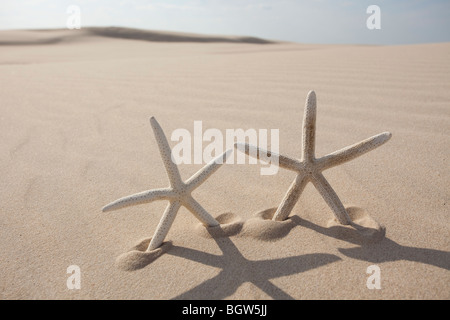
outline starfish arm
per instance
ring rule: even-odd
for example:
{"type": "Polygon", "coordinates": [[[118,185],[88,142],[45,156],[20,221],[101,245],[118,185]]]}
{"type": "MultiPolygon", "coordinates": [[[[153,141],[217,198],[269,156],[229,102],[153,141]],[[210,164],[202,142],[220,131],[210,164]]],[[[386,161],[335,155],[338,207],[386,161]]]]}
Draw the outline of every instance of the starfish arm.
{"type": "Polygon", "coordinates": [[[167,199],[171,194],[171,190],[166,188],[164,189],[155,189],[138,193],[128,196],[119,199],[106,205],[102,210],[104,212],[111,211],[119,209],[130,206],[151,202],[157,200],[167,199]]]}
{"type": "Polygon", "coordinates": [[[233,151],[231,148],[221,155],[217,157],[211,161],[205,166],[196,173],[190,178],[184,183],[193,189],[194,189],[203,183],[215,172],[219,169],[233,151]]]}
{"type": "Polygon", "coordinates": [[[325,201],[329,206],[340,223],[346,225],[351,223],[351,220],[347,212],[339,198],[333,189],[324,176],[320,173],[315,173],[312,178],[312,182],[321,195],[325,201]]]}
{"type": "Polygon", "coordinates": [[[195,199],[191,197],[187,197],[183,204],[203,225],[211,227],[218,226],[219,222],[208,213],[195,199]]]}
{"type": "Polygon", "coordinates": [[[182,182],[178,169],[175,163],[172,158],[172,152],[167,139],[161,127],[154,117],[150,117],[150,121],[157,143],[170,181],[172,187],[182,182]]]}
{"type": "Polygon", "coordinates": [[[235,143],[235,148],[243,152],[252,157],[255,157],[264,161],[268,160],[265,158],[271,158],[272,163],[278,161],[278,165],[283,168],[288,170],[297,171],[297,168],[301,167],[301,163],[297,160],[292,158],[275,153],[246,143],[235,143]]]}
{"type": "Polygon", "coordinates": [[[374,136],[360,142],[337,151],[333,153],[327,155],[317,160],[317,163],[322,170],[328,169],[330,168],[349,161],[354,159],[384,144],[393,136],[389,132],[385,132],[374,136]]]}
{"type": "Polygon", "coordinates": [[[299,174],[296,178],[292,183],[288,191],[284,197],[281,203],[277,209],[274,215],[273,220],[280,221],[287,219],[298,200],[303,190],[308,182],[308,178],[303,174],[299,174]]]}
{"type": "Polygon", "coordinates": [[[170,229],[178,211],[181,205],[179,201],[174,201],[169,203],[161,219],[151,240],[147,251],[150,251],[160,247],[170,229]]]}
{"type": "Polygon", "coordinates": [[[303,122],[303,132],[302,137],[303,141],[302,154],[302,160],[313,160],[315,156],[315,142],[316,120],[316,96],[314,91],[310,91],[307,96],[304,115],[303,122]]]}

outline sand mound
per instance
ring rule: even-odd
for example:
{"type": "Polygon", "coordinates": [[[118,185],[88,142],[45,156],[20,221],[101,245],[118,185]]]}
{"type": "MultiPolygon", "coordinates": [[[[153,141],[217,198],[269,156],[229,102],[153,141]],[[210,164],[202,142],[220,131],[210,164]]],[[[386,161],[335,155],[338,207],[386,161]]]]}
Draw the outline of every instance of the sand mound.
{"type": "MultiPolygon", "coordinates": [[[[216,218],[220,225],[215,227],[206,227],[202,224],[197,224],[194,229],[197,234],[203,238],[214,239],[235,236],[252,238],[264,241],[272,241],[281,239],[287,236],[294,227],[301,225],[298,221],[298,217],[294,216],[282,221],[274,221],[272,220],[277,208],[271,208],[256,213],[253,217],[245,221],[235,214],[230,212],[221,214],[216,218]]],[[[377,222],[362,208],[352,206],[346,208],[349,215],[352,220],[352,224],[347,226],[340,224],[335,217],[328,222],[329,235],[342,239],[350,240],[358,243],[377,242],[383,239],[385,234],[385,228],[377,222]]],[[[145,238],[127,252],[119,256],[116,260],[116,266],[120,269],[126,271],[133,271],[143,268],[154,261],[172,247],[172,242],[164,242],[162,246],[154,250],[148,252],[146,251],[152,238],[145,238]]]]}
{"type": "Polygon", "coordinates": [[[329,221],[327,227],[339,238],[346,238],[358,242],[377,242],[383,239],[386,231],[385,227],[380,224],[376,221],[363,209],[358,207],[351,206],[346,208],[347,212],[353,222],[349,225],[342,225],[334,218],[329,221]]]}
{"type": "Polygon", "coordinates": [[[241,43],[264,44],[269,44],[274,42],[254,37],[223,36],[212,36],[189,33],[172,32],[154,31],[137,29],[120,27],[90,27],[85,29],[91,34],[100,36],[125,39],[129,39],[149,41],[160,42],[218,42],[241,43]]]}
{"type": "Polygon", "coordinates": [[[116,266],[120,269],[126,271],[132,271],[137,270],[143,268],[154,261],[164,253],[168,251],[172,246],[172,242],[164,242],[161,246],[154,250],[147,252],[146,250],[152,238],[145,238],[127,252],[119,256],[116,260],[116,266]]]}
{"type": "MultiPolygon", "coordinates": [[[[294,227],[304,224],[300,220],[298,216],[294,215],[283,221],[276,221],[272,220],[277,208],[271,208],[255,213],[251,219],[243,221],[240,217],[233,213],[225,213],[217,217],[221,226],[213,227],[205,227],[201,224],[198,224],[195,229],[196,233],[205,238],[216,238],[233,236],[246,237],[252,238],[264,241],[272,241],[281,239],[287,236],[294,227]]],[[[329,220],[327,227],[329,231],[328,234],[337,238],[350,240],[355,243],[376,242],[382,240],[385,235],[385,227],[381,225],[370,216],[364,209],[353,206],[345,208],[352,220],[352,224],[346,226],[339,223],[336,218],[329,220]]]]}
{"type": "Polygon", "coordinates": [[[238,216],[232,213],[226,213],[219,215],[216,219],[221,225],[214,227],[206,227],[202,224],[198,224],[195,228],[196,233],[201,236],[207,238],[214,238],[227,237],[235,235],[239,233],[242,229],[244,223],[242,219],[238,216]]]}
{"type": "Polygon", "coordinates": [[[275,213],[277,208],[271,208],[266,210],[256,213],[252,218],[248,219],[245,223],[241,234],[242,236],[249,237],[265,241],[271,241],[283,238],[297,225],[291,218],[289,218],[283,221],[273,221],[272,218],[275,213]]]}
{"type": "Polygon", "coordinates": [[[244,221],[237,215],[233,213],[225,213],[218,216],[217,219],[219,221],[220,225],[216,227],[205,227],[201,224],[198,224],[195,229],[197,234],[205,238],[216,238],[233,236],[246,237],[267,241],[271,241],[285,237],[289,232],[293,228],[297,225],[293,220],[289,218],[284,221],[273,221],[272,218],[277,208],[271,208],[257,213],[251,218],[244,221]]]}
{"type": "Polygon", "coordinates": [[[270,44],[275,42],[259,38],[253,37],[225,36],[217,36],[175,32],[154,31],[121,27],[86,27],[78,30],[58,29],[0,31],[0,45],[38,45],[55,44],[63,42],[69,42],[85,40],[97,37],[137,40],[153,42],[181,42],[214,43],[237,43],[260,44],[270,44]]]}
{"type": "Polygon", "coordinates": [[[95,35],[91,32],[87,29],[74,30],[64,29],[45,29],[23,30],[4,30],[0,31],[0,45],[37,45],[64,44],[75,42],[82,42],[91,39],[96,39],[95,35]]]}

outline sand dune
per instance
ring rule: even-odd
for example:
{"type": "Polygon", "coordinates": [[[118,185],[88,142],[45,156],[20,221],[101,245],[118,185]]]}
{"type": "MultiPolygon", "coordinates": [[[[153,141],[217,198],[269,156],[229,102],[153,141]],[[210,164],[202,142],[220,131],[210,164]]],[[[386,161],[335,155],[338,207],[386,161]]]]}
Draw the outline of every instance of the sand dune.
{"type": "Polygon", "coordinates": [[[154,31],[121,27],[85,27],[79,30],[54,29],[7,31],[0,31],[0,45],[25,45],[50,44],[63,43],[83,40],[95,37],[104,37],[122,39],[127,39],[157,42],[187,42],[210,43],[218,42],[221,43],[241,43],[264,44],[270,44],[275,42],[255,37],[225,36],[216,36],[176,32],[154,31]]]}
{"type": "MultiPolygon", "coordinates": [[[[0,132],[2,139],[0,169],[0,299],[435,299],[450,299],[449,187],[450,129],[450,43],[402,46],[346,46],[275,43],[265,46],[240,40],[220,42],[167,42],[135,40],[190,38],[179,34],[172,36],[104,28],[98,29],[0,32],[0,95],[1,101],[0,132]],[[295,176],[283,168],[274,176],[260,176],[261,165],[224,165],[192,194],[198,202],[223,224],[219,229],[204,228],[185,208],[181,208],[162,248],[151,256],[143,252],[167,204],[163,200],[103,214],[102,207],[121,196],[169,185],[149,122],[150,116],[155,116],[168,136],[181,127],[193,133],[194,121],[203,120],[203,129],[279,129],[281,153],[299,158],[301,150],[301,126],[305,96],[314,89],[318,97],[316,151],[319,157],[384,131],[392,131],[392,139],[377,150],[324,173],[356,223],[385,234],[382,239],[366,240],[372,236],[338,224],[326,203],[312,186],[308,184],[288,221],[276,222],[269,220],[295,176]],[[374,264],[381,268],[381,290],[367,289],[367,268],[374,264]],[[67,289],[67,269],[71,264],[81,267],[81,289],[67,289]]],[[[183,179],[189,177],[204,164],[179,165],[183,179]]]]}

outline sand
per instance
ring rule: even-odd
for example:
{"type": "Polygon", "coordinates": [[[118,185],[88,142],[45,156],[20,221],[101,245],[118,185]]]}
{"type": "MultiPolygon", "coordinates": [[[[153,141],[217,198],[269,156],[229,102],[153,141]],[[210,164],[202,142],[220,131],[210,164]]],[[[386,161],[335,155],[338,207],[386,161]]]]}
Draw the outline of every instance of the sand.
{"type": "MultiPolygon", "coordinates": [[[[0,167],[0,299],[450,299],[449,185],[450,131],[450,43],[400,46],[322,45],[275,43],[217,36],[198,41],[191,35],[159,35],[158,42],[139,33],[133,39],[125,29],[126,40],[109,28],[97,33],[83,30],[0,31],[1,156],[0,167]],[[192,194],[223,225],[223,229],[204,228],[185,208],[181,208],[160,251],[150,257],[143,252],[166,206],[165,200],[105,213],[100,210],[109,202],[132,193],[168,186],[168,181],[148,119],[155,115],[167,135],[181,127],[193,132],[194,121],[203,120],[203,129],[280,129],[280,152],[298,158],[301,151],[301,126],[305,96],[314,89],[318,98],[316,147],[318,157],[385,131],[393,133],[390,142],[360,158],[323,172],[356,222],[385,227],[385,237],[372,242],[350,227],[341,227],[313,185],[309,183],[288,220],[281,222],[267,220],[279,204],[296,174],[281,168],[276,175],[260,176],[261,164],[225,164],[192,194]],[[368,266],[380,266],[381,290],[366,288],[368,266]],[[80,266],[81,289],[67,288],[68,266],[80,266]]],[[[203,164],[179,165],[184,180],[197,171],[203,164]]]]}

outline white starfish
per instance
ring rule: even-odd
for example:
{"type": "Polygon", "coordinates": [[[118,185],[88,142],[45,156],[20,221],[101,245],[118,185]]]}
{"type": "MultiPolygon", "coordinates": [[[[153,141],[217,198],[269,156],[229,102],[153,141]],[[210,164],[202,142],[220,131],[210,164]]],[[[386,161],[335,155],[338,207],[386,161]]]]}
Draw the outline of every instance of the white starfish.
{"type": "Polygon", "coordinates": [[[332,153],[318,159],[315,158],[315,136],[316,114],[316,96],[314,91],[310,91],[307,97],[303,121],[303,131],[302,138],[303,142],[302,155],[300,160],[281,155],[275,154],[270,152],[248,144],[236,143],[235,147],[251,156],[256,156],[258,158],[265,158],[265,154],[273,159],[278,158],[278,162],[280,167],[297,172],[297,175],[274,215],[273,220],[281,221],[286,219],[290,214],[307,183],[311,181],[332,210],[334,214],[341,224],[351,224],[351,220],[343,205],[337,195],[323,175],[322,171],[354,159],[378,147],[388,141],[391,137],[391,133],[387,132],[379,134],[355,144],[332,153]]]}
{"type": "Polygon", "coordinates": [[[225,161],[232,151],[232,149],[228,150],[221,155],[214,159],[201,169],[185,182],[182,181],[180,174],[176,165],[172,160],[172,152],[165,135],[161,127],[153,116],[150,121],[170,182],[170,187],[166,188],[149,190],[121,198],[107,205],[103,208],[103,212],[110,211],[133,205],[151,202],[157,200],[169,200],[169,204],[166,209],[158,225],[147,250],[150,251],[159,247],[163,242],[172,224],[179,209],[183,204],[192,214],[206,226],[216,226],[220,224],[192,197],[191,192],[207,180],[225,161]]]}

